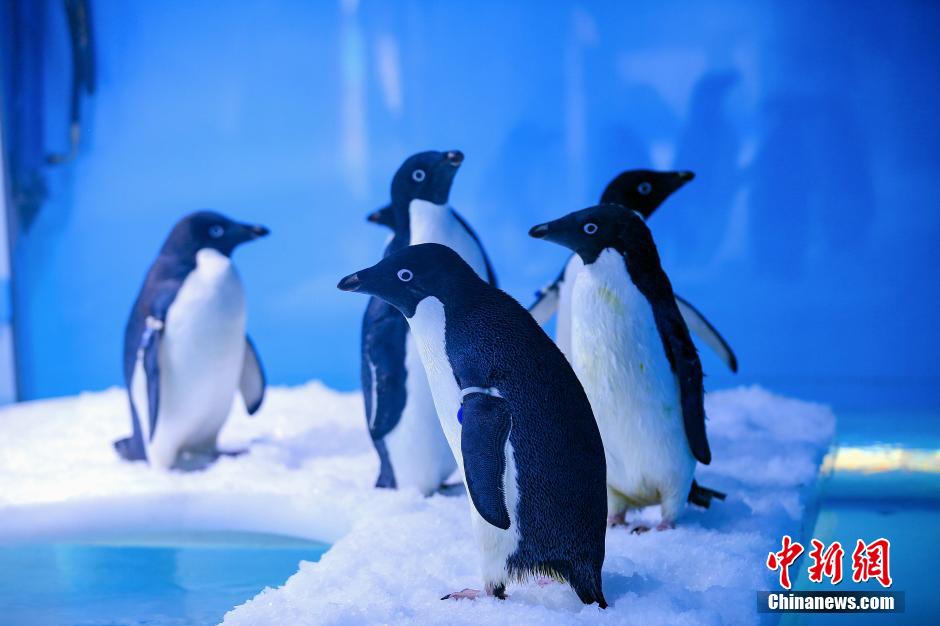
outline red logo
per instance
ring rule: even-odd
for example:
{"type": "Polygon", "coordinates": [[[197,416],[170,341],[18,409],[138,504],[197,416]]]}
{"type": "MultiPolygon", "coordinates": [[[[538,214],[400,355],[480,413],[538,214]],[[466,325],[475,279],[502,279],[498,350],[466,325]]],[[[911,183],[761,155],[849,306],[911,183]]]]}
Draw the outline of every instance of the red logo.
{"type": "MultiPolygon", "coordinates": [[[[892,586],[892,579],[890,575],[890,542],[883,537],[866,544],[860,538],[852,555],[852,581],[857,582],[865,582],[873,578],[886,588],[892,586]]],[[[831,584],[835,585],[840,583],[843,577],[843,559],[845,552],[838,540],[827,547],[824,543],[814,538],[811,543],[813,549],[808,553],[811,563],[807,569],[809,582],[822,583],[824,577],[830,579],[831,584]]],[[[792,589],[789,568],[804,551],[803,545],[793,541],[789,535],[784,535],[782,539],[782,550],[768,553],[766,564],[771,571],[779,571],[779,585],[785,589],[792,589]]]]}
{"type": "Polygon", "coordinates": [[[842,560],[845,553],[839,541],[833,542],[824,552],[825,544],[815,538],[811,541],[813,549],[808,553],[813,562],[808,569],[809,581],[821,584],[824,576],[830,578],[831,584],[836,585],[842,581],[842,560]]]}
{"type": "Polygon", "coordinates": [[[860,538],[852,555],[853,571],[853,582],[865,582],[872,578],[876,579],[883,587],[890,587],[892,583],[889,567],[890,542],[884,538],[880,538],[866,545],[860,538]]]}
{"type": "Polygon", "coordinates": [[[779,577],[779,583],[782,588],[790,590],[791,586],[789,574],[789,568],[804,550],[803,546],[798,542],[792,542],[790,535],[785,535],[782,540],[782,551],[769,553],[766,562],[768,568],[772,570],[780,570],[779,577]]]}

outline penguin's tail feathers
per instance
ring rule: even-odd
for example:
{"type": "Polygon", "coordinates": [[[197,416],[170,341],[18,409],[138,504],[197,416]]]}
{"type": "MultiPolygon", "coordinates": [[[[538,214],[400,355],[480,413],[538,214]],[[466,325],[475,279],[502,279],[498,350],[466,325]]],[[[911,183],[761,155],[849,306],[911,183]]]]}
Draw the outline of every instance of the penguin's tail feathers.
{"type": "Polygon", "coordinates": [[[146,455],[140,442],[133,437],[128,437],[116,441],[112,444],[121,458],[130,461],[146,460],[146,455]]]}
{"type": "Polygon", "coordinates": [[[688,497],[688,502],[692,504],[706,509],[710,508],[712,500],[716,499],[724,501],[726,498],[726,494],[722,492],[706,487],[701,487],[694,479],[688,497]]]}
{"type": "Polygon", "coordinates": [[[601,570],[600,566],[588,562],[574,563],[570,574],[567,578],[570,585],[584,604],[597,603],[601,609],[606,609],[608,605],[602,591],[601,570]]]}

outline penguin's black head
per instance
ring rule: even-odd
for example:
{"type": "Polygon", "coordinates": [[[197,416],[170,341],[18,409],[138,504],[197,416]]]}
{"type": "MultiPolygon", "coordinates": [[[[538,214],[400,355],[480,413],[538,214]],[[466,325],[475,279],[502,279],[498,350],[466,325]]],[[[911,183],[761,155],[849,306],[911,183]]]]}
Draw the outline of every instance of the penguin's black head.
{"type": "Polygon", "coordinates": [[[622,205],[602,204],[571,213],[559,219],[532,227],[529,232],[530,236],[559,244],[577,253],[586,264],[593,263],[604,249],[612,248],[621,252],[628,252],[642,248],[644,251],[652,245],[652,238],[643,218],[638,212],[624,210],[622,205]]]}
{"type": "Polygon", "coordinates": [[[164,244],[163,250],[172,253],[193,255],[201,249],[208,248],[213,249],[227,256],[240,244],[268,235],[270,230],[263,226],[236,222],[221,214],[210,211],[199,211],[186,216],[177,223],[164,244]]]}
{"type": "Polygon", "coordinates": [[[408,318],[414,316],[418,304],[427,297],[435,297],[443,302],[448,301],[454,294],[465,291],[469,285],[483,282],[469,266],[453,249],[440,244],[426,243],[404,248],[386,257],[376,265],[344,277],[337,285],[340,290],[367,294],[382,299],[398,309],[408,318]]]}
{"type": "Polygon", "coordinates": [[[447,204],[454,177],[464,158],[463,152],[453,150],[448,152],[428,151],[419,153],[407,158],[393,177],[391,191],[393,202],[405,206],[413,200],[418,199],[441,205],[447,204]]]}
{"type": "Polygon", "coordinates": [[[396,224],[395,215],[392,205],[388,205],[376,210],[367,216],[367,221],[384,226],[389,228],[394,229],[396,224]]]}
{"type": "Polygon", "coordinates": [[[624,171],[611,181],[605,189],[601,198],[601,203],[607,203],[618,204],[632,210],[637,211],[645,218],[649,217],[669,196],[688,182],[694,179],[694,173],[690,171],[667,171],[663,172],[650,170],[639,169],[624,171]]]}

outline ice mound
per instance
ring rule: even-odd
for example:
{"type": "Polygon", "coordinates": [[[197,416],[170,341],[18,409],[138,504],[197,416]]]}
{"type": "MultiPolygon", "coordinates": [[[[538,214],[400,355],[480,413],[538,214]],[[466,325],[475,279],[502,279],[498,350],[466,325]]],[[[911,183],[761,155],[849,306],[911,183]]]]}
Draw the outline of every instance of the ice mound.
{"type": "MultiPolygon", "coordinates": [[[[280,588],[267,590],[225,615],[225,625],[414,623],[455,624],[504,623],[712,624],[757,622],[754,590],[771,588],[774,576],[763,564],[768,551],[778,548],[781,534],[801,535],[820,463],[833,435],[835,419],[826,407],[776,396],[758,387],[712,392],[706,398],[713,463],[697,471],[700,484],[728,492],[728,499],[707,511],[689,508],[675,530],[635,536],[620,528],[608,532],[603,588],[611,608],[584,607],[565,584],[509,586],[509,600],[440,601],[444,593],[480,585],[465,496],[421,498],[415,491],[391,492],[372,488],[378,465],[365,429],[360,395],[335,392],[315,382],[298,388],[272,388],[259,415],[247,417],[239,403],[220,438],[223,449],[249,449],[246,455],[223,458],[204,472],[153,472],[145,464],[121,462],[111,448],[111,441],[129,433],[126,396],[118,389],[71,398],[24,404],[0,410],[0,541],[79,536],[126,529],[254,531],[285,534],[335,543],[318,564],[306,563],[280,588]]],[[[658,512],[650,509],[639,515],[655,522],[658,512]]]]}

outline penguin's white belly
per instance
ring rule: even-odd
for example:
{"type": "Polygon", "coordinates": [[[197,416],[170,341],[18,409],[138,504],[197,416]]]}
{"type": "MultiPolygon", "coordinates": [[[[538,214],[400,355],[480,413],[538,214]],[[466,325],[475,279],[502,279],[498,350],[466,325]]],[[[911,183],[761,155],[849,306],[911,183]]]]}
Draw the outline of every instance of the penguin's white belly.
{"type": "Polygon", "coordinates": [[[436,243],[448,246],[459,254],[474,270],[482,279],[487,280],[487,273],[485,257],[480,246],[455,216],[451,208],[446,205],[438,205],[422,200],[412,200],[409,206],[410,234],[410,244],[415,245],[423,243],[436,243]]]}
{"type": "Polygon", "coordinates": [[[671,506],[686,499],[696,465],[685,436],[677,380],[669,365],[650,304],[630,280],[622,257],[615,251],[607,248],[597,260],[579,272],[572,289],[572,354],[574,368],[590,400],[605,447],[608,487],[619,493],[633,508],[670,500],[671,506]]]}
{"type": "MultiPolygon", "coordinates": [[[[466,486],[466,479],[461,448],[461,425],[457,417],[461,404],[461,392],[446,353],[445,340],[445,314],[443,305],[437,298],[427,297],[418,304],[415,314],[409,321],[427,375],[439,420],[466,486]]],[[[507,439],[506,448],[507,467],[503,480],[503,485],[511,526],[506,530],[495,527],[484,520],[470,501],[471,516],[474,533],[482,555],[482,572],[486,582],[505,582],[507,578],[506,561],[517,549],[519,540],[517,519],[518,491],[515,455],[511,445],[507,439]]]]}
{"type": "Polygon", "coordinates": [[[413,334],[409,331],[405,346],[406,388],[406,400],[398,424],[385,436],[385,442],[398,487],[415,487],[426,495],[434,492],[453,472],[456,466],[453,454],[440,426],[427,378],[413,334]]]}
{"type": "Polygon", "coordinates": [[[147,453],[152,464],[170,468],[181,450],[210,451],[215,449],[216,439],[230,412],[243,364],[245,345],[245,303],[241,281],[229,258],[213,250],[204,249],[197,252],[197,267],[187,276],[166,316],[159,357],[160,367],[160,398],[156,428],[147,453]]]}
{"type": "Polygon", "coordinates": [[[572,293],[578,276],[585,266],[581,258],[576,253],[569,260],[565,268],[563,280],[559,288],[556,328],[556,344],[571,363],[571,326],[572,304],[572,293]]]}

